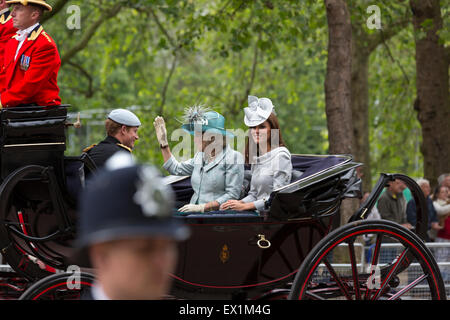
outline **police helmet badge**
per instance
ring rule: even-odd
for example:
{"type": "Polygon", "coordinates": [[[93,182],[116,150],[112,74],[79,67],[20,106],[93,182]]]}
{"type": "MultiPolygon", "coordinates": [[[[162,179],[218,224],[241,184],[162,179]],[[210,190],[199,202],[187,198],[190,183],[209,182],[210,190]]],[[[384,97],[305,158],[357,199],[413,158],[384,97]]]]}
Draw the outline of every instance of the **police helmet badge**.
{"type": "Polygon", "coordinates": [[[172,190],[162,182],[159,172],[155,167],[145,166],[140,168],[139,175],[140,179],[137,186],[137,190],[133,198],[135,202],[140,205],[143,213],[146,217],[163,218],[167,218],[171,216],[172,212],[173,199],[172,190]]]}

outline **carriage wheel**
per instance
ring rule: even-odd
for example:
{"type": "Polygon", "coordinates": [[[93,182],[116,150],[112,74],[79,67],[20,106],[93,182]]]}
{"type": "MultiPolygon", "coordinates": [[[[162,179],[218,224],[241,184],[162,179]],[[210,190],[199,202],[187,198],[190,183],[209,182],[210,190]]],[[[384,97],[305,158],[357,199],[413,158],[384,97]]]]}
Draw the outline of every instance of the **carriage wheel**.
{"type": "Polygon", "coordinates": [[[337,229],[322,239],[308,255],[302,264],[295,278],[289,298],[294,299],[319,300],[334,299],[363,300],[431,299],[436,300],[445,300],[446,296],[444,284],[440,272],[433,255],[418,236],[398,224],[384,220],[365,220],[350,223],[337,229]],[[369,250],[365,250],[360,241],[364,241],[369,250]]]}
{"type": "Polygon", "coordinates": [[[80,300],[85,290],[89,289],[93,284],[95,279],[93,275],[88,273],[83,272],[78,274],[74,273],[60,273],[49,276],[40,280],[31,286],[20,296],[19,300],[80,300]]]}
{"type": "Polygon", "coordinates": [[[50,196],[56,190],[50,190],[49,173],[45,167],[30,165],[18,169],[11,173],[0,185],[0,221],[0,246],[2,255],[10,266],[18,273],[33,282],[52,274],[55,269],[64,269],[65,265],[61,254],[53,250],[48,244],[53,244],[57,241],[58,248],[67,249],[70,238],[70,234],[61,232],[60,236],[40,242],[29,241],[17,236],[16,232],[29,236],[42,238],[59,231],[60,222],[50,196]],[[44,262],[45,266],[45,271],[33,259],[29,257],[35,257],[44,262]],[[30,191],[32,196],[28,197],[30,191]],[[40,232],[40,228],[45,229],[40,232]]]}

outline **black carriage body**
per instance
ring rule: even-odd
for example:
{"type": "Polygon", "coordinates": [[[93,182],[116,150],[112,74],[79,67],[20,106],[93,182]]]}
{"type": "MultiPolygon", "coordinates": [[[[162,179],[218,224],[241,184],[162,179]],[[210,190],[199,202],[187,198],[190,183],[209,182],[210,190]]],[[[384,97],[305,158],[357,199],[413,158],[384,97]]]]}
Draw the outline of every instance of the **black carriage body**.
{"type": "Polygon", "coordinates": [[[60,183],[64,185],[65,181],[60,178],[64,177],[64,152],[66,148],[65,123],[67,116],[67,109],[64,105],[47,109],[39,107],[34,107],[3,109],[1,113],[0,153],[1,180],[3,180],[11,173],[18,168],[29,165],[53,166],[60,183]]]}
{"type": "Polygon", "coordinates": [[[265,221],[260,217],[242,214],[219,215],[209,217],[193,216],[186,219],[186,223],[191,227],[192,235],[189,240],[179,245],[179,260],[177,270],[173,276],[174,282],[172,293],[176,298],[205,299],[255,299],[271,293],[272,289],[282,289],[288,287],[305,256],[328,231],[322,224],[312,220],[287,222],[265,221]],[[270,244],[260,241],[268,239],[270,244]]]}
{"type": "MultiPolygon", "coordinates": [[[[343,156],[303,156],[297,155],[293,157],[293,166],[297,171],[291,184],[274,191],[268,203],[270,209],[262,215],[221,211],[212,212],[207,214],[193,214],[180,218],[191,227],[192,237],[179,245],[179,260],[177,269],[173,276],[172,295],[178,298],[203,299],[252,299],[283,295],[287,296],[288,289],[299,267],[308,253],[335,226],[339,224],[339,209],[343,197],[358,196],[360,180],[356,178],[354,169],[361,164],[351,162],[351,157],[343,156]]],[[[179,178],[171,183],[180,205],[189,200],[191,193],[189,178],[179,178]]]]}
{"type": "Polygon", "coordinates": [[[68,265],[67,258],[73,250],[71,244],[75,234],[76,208],[76,194],[82,189],[85,159],[81,157],[65,157],[67,106],[56,107],[21,107],[1,110],[0,115],[0,218],[3,222],[0,226],[0,246],[7,263],[17,272],[32,281],[49,274],[28,259],[29,255],[35,256],[50,267],[64,269],[68,265]]]}

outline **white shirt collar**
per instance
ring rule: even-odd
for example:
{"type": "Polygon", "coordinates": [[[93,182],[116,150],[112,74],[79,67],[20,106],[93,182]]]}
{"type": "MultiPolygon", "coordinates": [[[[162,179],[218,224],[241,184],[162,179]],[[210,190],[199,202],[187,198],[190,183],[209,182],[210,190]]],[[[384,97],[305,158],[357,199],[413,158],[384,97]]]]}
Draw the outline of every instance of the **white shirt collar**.
{"type": "Polygon", "coordinates": [[[22,30],[18,30],[17,33],[16,40],[19,41],[20,45],[19,44],[17,53],[18,52],[20,48],[22,43],[25,41],[28,36],[39,24],[40,23],[36,23],[35,25],[29,27],[29,28],[22,30]]]}
{"type": "Polygon", "coordinates": [[[95,283],[92,287],[91,291],[93,299],[96,300],[111,300],[106,294],[104,291],[102,287],[99,283],[95,283]]]}
{"type": "Polygon", "coordinates": [[[27,34],[27,35],[31,33],[39,24],[40,23],[37,23],[31,26],[26,29],[22,30],[18,30],[17,33],[17,34],[21,35],[23,34],[27,34]]]}

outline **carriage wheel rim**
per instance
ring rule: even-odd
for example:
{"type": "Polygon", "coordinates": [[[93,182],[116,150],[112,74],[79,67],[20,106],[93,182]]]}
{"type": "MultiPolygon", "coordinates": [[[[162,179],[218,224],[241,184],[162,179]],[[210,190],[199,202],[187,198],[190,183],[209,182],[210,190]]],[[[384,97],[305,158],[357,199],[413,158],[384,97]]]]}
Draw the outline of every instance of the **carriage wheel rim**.
{"type": "MultiPolygon", "coordinates": [[[[65,282],[58,283],[52,286],[47,288],[32,298],[32,300],[37,300],[43,295],[52,290],[62,286],[66,286],[67,285],[67,281],[63,281],[65,282]]],[[[83,281],[79,282],[80,285],[84,285],[90,287],[92,287],[93,284],[89,282],[83,281]]]]}
{"type": "Polygon", "coordinates": [[[355,231],[349,234],[342,238],[338,241],[334,243],[323,252],[310,270],[303,283],[298,298],[299,300],[303,299],[303,295],[311,277],[318,265],[327,254],[339,244],[350,238],[366,233],[386,233],[401,239],[409,245],[414,249],[416,253],[420,254],[422,260],[426,263],[428,271],[431,273],[434,287],[436,288],[437,300],[442,298],[438,289],[439,288],[438,281],[429,262],[423,255],[421,251],[417,246],[407,239],[401,235],[393,231],[380,228],[374,228],[372,229],[367,229],[355,231]]]}

